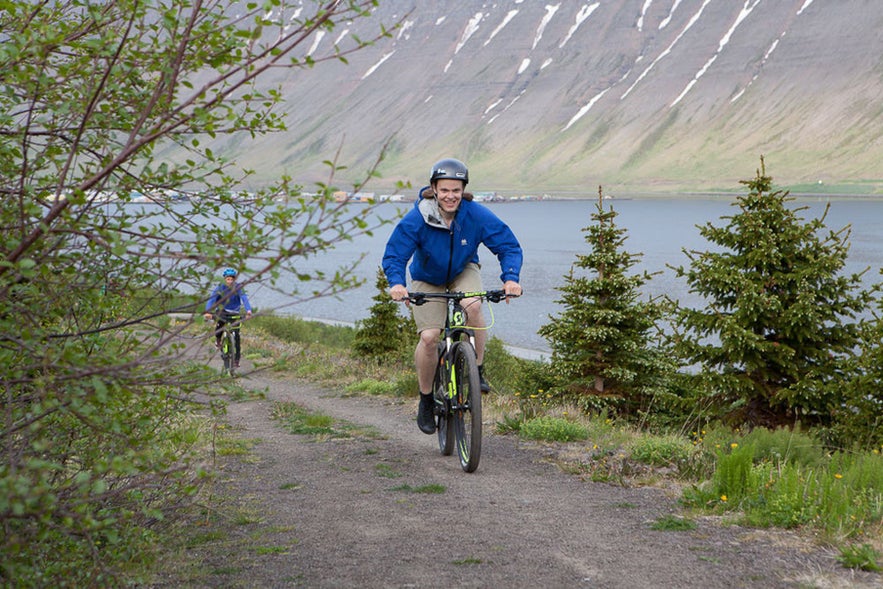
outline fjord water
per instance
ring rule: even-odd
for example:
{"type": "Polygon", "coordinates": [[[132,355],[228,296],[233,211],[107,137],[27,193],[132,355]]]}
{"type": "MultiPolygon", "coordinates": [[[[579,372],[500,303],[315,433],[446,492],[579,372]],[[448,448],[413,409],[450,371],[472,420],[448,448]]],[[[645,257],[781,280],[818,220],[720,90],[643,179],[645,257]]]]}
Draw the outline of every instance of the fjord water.
{"type": "MultiPolygon", "coordinates": [[[[486,205],[509,224],[521,242],[525,255],[522,277],[524,296],[507,304],[493,305],[494,324],[490,332],[513,347],[546,352],[549,344],[537,334],[537,329],[563,310],[555,301],[560,298],[559,288],[578,254],[589,253],[583,229],[593,223],[591,216],[596,210],[596,200],[490,202],[486,205]]],[[[739,213],[732,196],[708,198],[642,198],[605,200],[604,207],[616,210],[616,224],[626,230],[625,250],[641,255],[632,271],[660,272],[645,287],[645,296],[669,295],[688,305],[702,305],[702,299],[691,294],[668,266],[689,266],[689,260],[683,250],[708,251],[713,246],[700,236],[698,225],[726,226],[727,220],[721,218],[739,213]]],[[[367,317],[376,294],[375,277],[392,224],[375,231],[374,236],[364,236],[341,244],[312,263],[329,273],[366,253],[356,273],[365,280],[364,286],[335,297],[325,297],[290,305],[294,298],[254,284],[248,292],[254,304],[263,309],[281,307],[279,311],[303,317],[350,323],[367,317]]],[[[858,272],[870,267],[863,279],[867,286],[880,280],[879,270],[883,261],[883,201],[866,200],[832,200],[825,222],[826,229],[835,231],[851,225],[850,250],[846,272],[858,272]]],[[[483,247],[479,251],[485,288],[499,288],[499,265],[491,253],[483,247]]],[[[825,198],[806,198],[790,202],[791,208],[807,207],[798,215],[806,221],[822,216],[825,209],[825,198]]],[[[383,204],[376,209],[379,217],[390,218],[413,204],[383,204]]],[[[289,286],[283,281],[279,290],[290,293],[297,286],[292,279],[289,286]]]]}

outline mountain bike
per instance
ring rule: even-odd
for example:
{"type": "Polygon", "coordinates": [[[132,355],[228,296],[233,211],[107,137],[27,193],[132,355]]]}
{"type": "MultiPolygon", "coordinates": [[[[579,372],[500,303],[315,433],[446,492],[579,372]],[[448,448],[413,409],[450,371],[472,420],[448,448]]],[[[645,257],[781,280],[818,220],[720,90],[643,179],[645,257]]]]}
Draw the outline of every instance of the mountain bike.
{"type": "Polygon", "coordinates": [[[235,339],[241,327],[241,315],[225,313],[221,315],[215,315],[214,320],[215,324],[220,321],[224,322],[222,328],[219,349],[223,364],[223,373],[231,376],[235,376],[235,339]]]}
{"type": "Polygon", "coordinates": [[[466,310],[461,304],[464,299],[477,298],[496,303],[508,298],[504,290],[492,290],[490,291],[430,293],[416,292],[410,293],[407,300],[416,305],[421,305],[432,299],[444,301],[447,306],[446,322],[438,348],[438,361],[433,384],[438,442],[441,453],[446,456],[451,455],[456,445],[461,467],[466,472],[474,472],[478,466],[481,452],[482,422],[481,389],[474,342],[474,330],[466,326],[466,310]]]}

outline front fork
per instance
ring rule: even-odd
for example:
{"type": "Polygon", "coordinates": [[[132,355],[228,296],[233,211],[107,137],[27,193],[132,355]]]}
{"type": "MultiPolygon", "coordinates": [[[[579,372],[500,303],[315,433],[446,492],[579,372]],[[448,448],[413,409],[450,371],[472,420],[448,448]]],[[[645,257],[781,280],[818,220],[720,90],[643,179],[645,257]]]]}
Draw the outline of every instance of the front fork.
{"type": "Polygon", "coordinates": [[[467,337],[470,345],[475,346],[474,334],[472,330],[459,328],[446,335],[444,343],[440,343],[440,364],[438,368],[440,374],[445,376],[443,383],[439,383],[439,388],[445,383],[447,388],[443,391],[444,401],[444,406],[436,409],[451,411],[463,410],[462,400],[457,398],[458,379],[463,377],[454,370],[453,351],[455,341],[463,341],[463,336],[467,337]]]}

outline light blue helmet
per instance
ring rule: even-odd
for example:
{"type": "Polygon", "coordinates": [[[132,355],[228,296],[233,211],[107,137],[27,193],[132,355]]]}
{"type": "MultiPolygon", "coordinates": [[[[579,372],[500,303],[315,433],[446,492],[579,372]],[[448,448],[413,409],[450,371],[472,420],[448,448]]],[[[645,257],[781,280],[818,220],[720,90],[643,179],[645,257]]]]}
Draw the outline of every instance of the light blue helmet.
{"type": "Polygon", "coordinates": [[[223,272],[223,277],[236,277],[238,273],[237,272],[234,268],[226,268],[223,272]]]}

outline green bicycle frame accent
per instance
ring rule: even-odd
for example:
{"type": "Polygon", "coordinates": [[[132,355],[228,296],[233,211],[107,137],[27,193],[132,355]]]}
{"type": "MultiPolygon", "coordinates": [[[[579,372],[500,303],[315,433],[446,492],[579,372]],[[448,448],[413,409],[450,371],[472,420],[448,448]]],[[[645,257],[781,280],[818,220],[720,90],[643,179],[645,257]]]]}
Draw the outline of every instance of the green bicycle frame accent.
{"type": "MultiPolygon", "coordinates": [[[[453,304],[448,307],[448,323],[452,331],[449,333],[445,344],[448,352],[450,352],[452,348],[458,342],[453,342],[451,338],[454,329],[469,336],[469,339],[474,347],[474,342],[471,330],[467,329],[466,323],[467,317],[465,309],[459,304],[453,304]]],[[[459,376],[454,365],[447,359],[452,357],[448,354],[445,361],[445,369],[449,371],[450,377],[448,380],[447,395],[448,399],[454,399],[458,387],[457,385],[459,376]]],[[[484,293],[466,293],[471,296],[483,294],[484,293]]]]}

